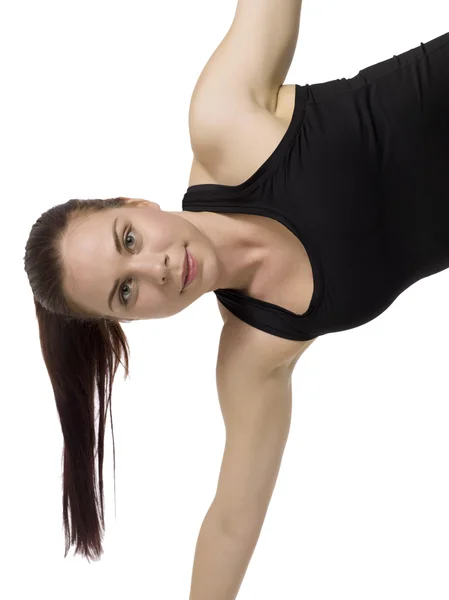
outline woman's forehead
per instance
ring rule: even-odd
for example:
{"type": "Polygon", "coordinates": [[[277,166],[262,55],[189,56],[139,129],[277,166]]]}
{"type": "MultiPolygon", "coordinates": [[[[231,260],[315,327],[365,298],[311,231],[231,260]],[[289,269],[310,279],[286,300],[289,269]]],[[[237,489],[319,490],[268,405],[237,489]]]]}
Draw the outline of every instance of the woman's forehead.
{"type": "Polygon", "coordinates": [[[78,303],[97,304],[97,298],[106,294],[105,290],[110,288],[111,284],[114,280],[116,267],[115,259],[116,251],[112,231],[112,223],[118,215],[110,210],[108,215],[93,214],[88,216],[82,215],[82,219],[76,219],[67,230],[67,235],[63,237],[61,249],[65,275],[64,280],[64,286],[69,296],[78,303]]]}
{"type": "Polygon", "coordinates": [[[113,259],[115,247],[112,231],[112,224],[118,215],[111,212],[113,211],[104,211],[111,213],[109,215],[97,213],[86,216],[84,215],[79,219],[75,219],[73,223],[67,228],[67,232],[62,241],[62,253],[64,262],[72,271],[76,270],[76,279],[89,278],[89,274],[100,260],[104,268],[108,262],[113,259]]]}

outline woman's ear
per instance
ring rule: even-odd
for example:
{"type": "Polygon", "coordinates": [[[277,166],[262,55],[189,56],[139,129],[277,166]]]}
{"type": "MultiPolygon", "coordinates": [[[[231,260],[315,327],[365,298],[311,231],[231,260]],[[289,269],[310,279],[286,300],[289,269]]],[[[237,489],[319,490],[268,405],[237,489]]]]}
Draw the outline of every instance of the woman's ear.
{"type": "Polygon", "coordinates": [[[154,202],[147,200],[138,198],[140,199],[126,198],[125,196],[125,201],[127,205],[135,206],[139,207],[140,206],[150,206],[154,208],[156,208],[156,207],[160,209],[160,205],[154,202]]]}

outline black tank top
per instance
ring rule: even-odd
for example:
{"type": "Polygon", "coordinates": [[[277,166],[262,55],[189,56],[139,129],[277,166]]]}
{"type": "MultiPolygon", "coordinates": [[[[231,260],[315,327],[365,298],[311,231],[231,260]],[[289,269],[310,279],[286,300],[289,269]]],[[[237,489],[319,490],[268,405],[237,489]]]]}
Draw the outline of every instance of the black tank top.
{"type": "Polygon", "coordinates": [[[202,184],[188,187],[182,201],[182,210],[259,215],[276,220],[292,232],[303,244],[312,266],[314,286],[311,302],[306,313],[297,314],[271,303],[247,296],[237,289],[218,289],[213,291],[221,303],[232,313],[248,325],[289,340],[309,340],[324,334],[355,328],[372,320],[388,308],[401,293],[416,281],[449,268],[449,32],[411,50],[362,70],[353,78],[295,87],[295,107],[290,124],[283,138],[270,156],[249,179],[237,186],[202,184]]]}

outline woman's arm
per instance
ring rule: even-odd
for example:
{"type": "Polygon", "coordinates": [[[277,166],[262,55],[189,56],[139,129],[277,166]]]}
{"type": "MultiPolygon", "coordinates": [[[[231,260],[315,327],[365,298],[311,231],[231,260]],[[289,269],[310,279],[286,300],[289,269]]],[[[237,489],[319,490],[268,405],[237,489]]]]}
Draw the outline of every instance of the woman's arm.
{"type": "Polygon", "coordinates": [[[298,38],[302,0],[238,0],[235,16],[228,32],[205,66],[199,77],[193,92],[190,106],[189,121],[192,149],[197,142],[195,135],[198,131],[201,136],[203,124],[212,137],[220,135],[220,131],[214,132],[212,126],[222,127],[232,112],[247,110],[248,105],[253,104],[274,112],[277,102],[277,95],[289,70],[295,51],[298,38]]]}
{"type": "Polygon", "coordinates": [[[202,525],[196,547],[189,600],[235,600],[259,537],[277,479],[290,426],[291,417],[292,391],[289,371],[285,367],[268,372],[258,367],[251,357],[236,348],[227,361],[217,365],[217,386],[221,408],[226,429],[226,443],[215,497],[202,525]]]}

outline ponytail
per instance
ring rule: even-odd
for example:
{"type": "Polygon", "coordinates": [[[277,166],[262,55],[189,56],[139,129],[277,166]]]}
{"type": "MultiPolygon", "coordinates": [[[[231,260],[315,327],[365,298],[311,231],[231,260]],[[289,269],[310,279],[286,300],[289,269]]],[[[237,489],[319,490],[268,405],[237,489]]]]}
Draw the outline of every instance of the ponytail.
{"type": "Polygon", "coordinates": [[[103,466],[105,426],[108,407],[111,406],[111,426],[113,441],[114,485],[115,481],[115,448],[113,430],[111,397],[112,385],[120,360],[120,349],[125,357],[125,379],[128,375],[129,348],[119,324],[102,319],[95,322],[69,318],[46,311],[35,299],[36,316],[38,320],[41,350],[51,381],[64,440],[63,461],[62,507],[66,546],[64,557],[66,557],[71,544],[76,544],[75,555],[78,551],[89,559],[95,560],[101,556],[104,524],[103,466]],[[97,389],[99,402],[98,419],[98,434],[96,435],[95,389],[97,389]]]}

